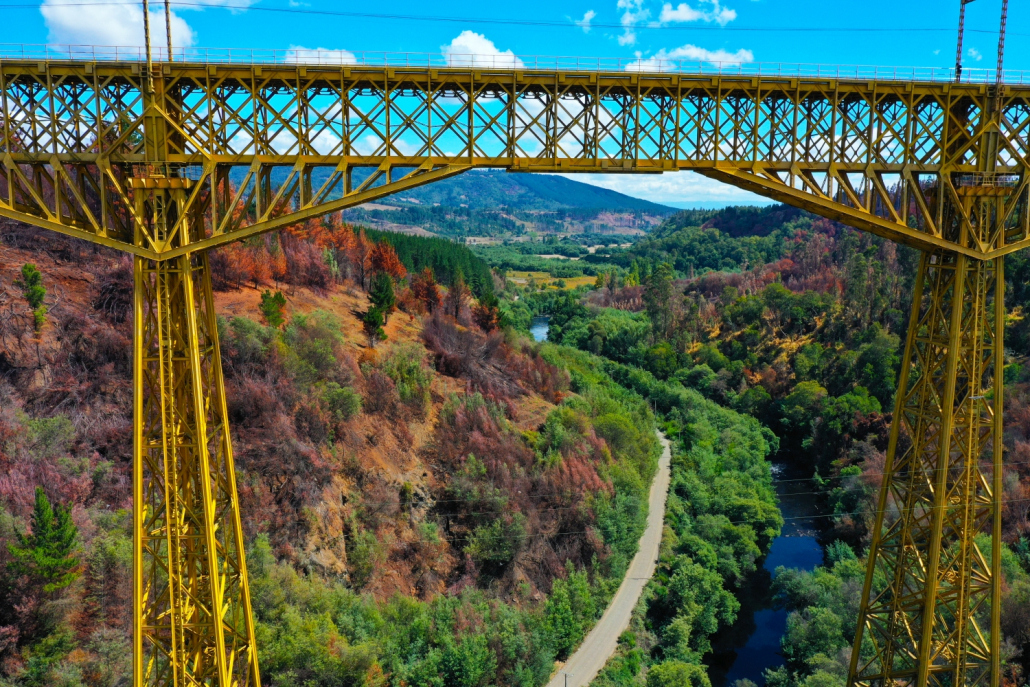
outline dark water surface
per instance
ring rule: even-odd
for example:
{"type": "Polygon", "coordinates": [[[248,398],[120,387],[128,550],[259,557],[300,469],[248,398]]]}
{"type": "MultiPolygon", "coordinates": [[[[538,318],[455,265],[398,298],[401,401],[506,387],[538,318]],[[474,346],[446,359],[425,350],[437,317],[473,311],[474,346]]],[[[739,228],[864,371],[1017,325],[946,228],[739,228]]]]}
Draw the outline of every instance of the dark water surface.
{"type": "Polygon", "coordinates": [[[531,322],[530,333],[535,341],[546,341],[549,328],[549,316],[542,316],[540,317],[534,317],[531,322]]]}
{"type": "Polygon", "coordinates": [[[814,516],[817,512],[811,485],[803,471],[784,464],[773,464],[773,474],[785,523],[780,537],[774,540],[762,568],[745,583],[745,587],[738,596],[742,604],[736,623],[713,636],[713,653],[705,657],[713,687],[732,687],[737,680],[746,679],[761,687],[764,683],[764,670],[785,664],[780,651],[780,641],[786,629],[787,611],[773,608],[770,595],[772,576],[778,565],[809,570],[823,563],[823,551],[816,538],[814,516]]]}

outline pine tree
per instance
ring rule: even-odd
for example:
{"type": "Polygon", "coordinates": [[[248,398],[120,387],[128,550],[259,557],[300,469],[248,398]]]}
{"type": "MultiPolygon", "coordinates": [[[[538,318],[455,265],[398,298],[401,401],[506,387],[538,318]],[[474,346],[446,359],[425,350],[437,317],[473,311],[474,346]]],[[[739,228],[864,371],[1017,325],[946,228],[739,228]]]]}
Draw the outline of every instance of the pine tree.
{"type": "Polygon", "coordinates": [[[284,324],[285,320],[284,310],[286,303],[285,296],[279,291],[273,292],[266,290],[261,293],[261,300],[259,308],[267,323],[272,327],[278,329],[284,324]]]}
{"type": "Polygon", "coordinates": [[[14,283],[21,288],[24,296],[33,314],[34,326],[37,332],[42,328],[47,312],[47,308],[44,303],[46,295],[46,290],[42,283],[42,276],[35,264],[25,263],[21,271],[22,278],[14,283]]]}
{"type": "Polygon", "coordinates": [[[460,319],[463,310],[471,294],[469,289],[465,282],[463,272],[459,268],[455,275],[454,280],[448,291],[447,298],[447,312],[456,319],[460,319]]]}
{"type": "Polygon", "coordinates": [[[436,282],[434,273],[431,267],[425,267],[422,272],[417,275],[412,279],[411,286],[412,293],[418,301],[420,301],[427,311],[431,314],[441,305],[442,297],[436,282]]]}
{"type": "Polygon", "coordinates": [[[399,280],[404,278],[407,274],[406,268],[400,259],[393,245],[387,241],[379,241],[373,248],[370,257],[372,269],[381,272],[385,272],[395,279],[399,280]]]}
{"type": "Polygon", "coordinates": [[[79,576],[79,558],[73,555],[77,545],[77,529],[71,519],[70,510],[60,504],[54,509],[41,486],[35,489],[35,502],[30,535],[18,534],[18,544],[9,544],[9,550],[14,558],[11,564],[16,573],[36,578],[44,583],[44,591],[49,593],[68,586],[79,576]]]}
{"type": "Polygon", "coordinates": [[[492,291],[488,291],[479,299],[479,303],[474,310],[473,316],[477,325],[486,332],[490,332],[501,326],[501,314],[499,310],[499,300],[492,291]]]}
{"type": "Polygon", "coordinates": [[[388,316],[396,304],[396,297],[393,286],[393,281],[390,275],[385,272],[377,272],[372,281],[372,285],[369,294],[369,299],[375,308],[382,312],[384,324],[388,320],[388,316]]]}
{"type": "Polygon", "coordinates": [[[667,263],[661,263],[646,275],[643,282],[645,287],[643,298],[647,315],[651,321],[654,334],[656,338],[665,338],[669,336],[673,320],[672,304],[673,288],[672,282],[673,274],[671,266],[667,263]]]}
{"type": "Polygon", "coordinates": [[[368,339],[369,347],[374,348],[377,342],[386,339],[386,334],[383,326],[385,319],[382,310],[374,306],[365,313],[362,319],[363,325],[363,329],[368,339]]]}

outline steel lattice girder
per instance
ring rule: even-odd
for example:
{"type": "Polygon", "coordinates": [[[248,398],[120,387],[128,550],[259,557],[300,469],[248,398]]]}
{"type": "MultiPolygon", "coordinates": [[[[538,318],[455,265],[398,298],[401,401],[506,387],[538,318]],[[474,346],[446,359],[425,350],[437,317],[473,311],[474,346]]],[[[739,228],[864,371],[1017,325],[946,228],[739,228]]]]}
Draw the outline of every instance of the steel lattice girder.
{"type": "Polygon", "coordinates": [[[692,170],[924,250],[895,416],[849,679],[851,685],[999,684],[1001,387],[1003,310],[1002,256],[1030,244],[1027,213],[1030,89],[949,84],[569,72],[180,65],[161,65],[150,85],[139,64],[0,63],[1,118],[0,214],[135,253],[136,257],[135,402],[135,682],[258,685],[258,670],[206,249],[478,167],[534,172],[654,172],[692,170]],[[991,557],[977,547],[975,534],[991,530],[991,557]],[[233,167],[246,169],[238,186],[230,184],[233,167]],[[989,447],[994,458],[989,467],[980,464],[989,447]]]}
{"type": "Polygon", "coordinates": [[[476,167],[532,172],[662,173],[689,169],[927,251],[946,249],[987,260],[1030,245],[1025,168],[1030,150],[1030,87],[911,82],[568,71],[174,64],[160,64],[147,93],[145,67],[135,63],[0,62],[0,157],[0,213],[159,260],[298,222],[476,167]],[[192,179],[189,204],[206,203],[205,229],[194,245],[174,247],[150,240],[135,244],[130,182],[147,160],[147,141],[160,141],[162,173],[192,179]],[[944,199],[957,204],[955,175],[986,171],[1017,175],[1020,186],[1008,196],[1006,235],[960,241],[942,233],[944,199]],[[228,177],[234,168],[239,186],[233,194],[228,177]]]}
{"type": "MultiPolygon", "coordinates": [[[[162,261],[134,257],[135,300],[134,347],[134,685],[256,687],[260,685],[243,538],[207,254],[203,251],[162,261]]],[[[161,189],[135,192],[139,215],[154,217],[155,234],[161,234],[185,206],[184,194],[161,189]]]]}

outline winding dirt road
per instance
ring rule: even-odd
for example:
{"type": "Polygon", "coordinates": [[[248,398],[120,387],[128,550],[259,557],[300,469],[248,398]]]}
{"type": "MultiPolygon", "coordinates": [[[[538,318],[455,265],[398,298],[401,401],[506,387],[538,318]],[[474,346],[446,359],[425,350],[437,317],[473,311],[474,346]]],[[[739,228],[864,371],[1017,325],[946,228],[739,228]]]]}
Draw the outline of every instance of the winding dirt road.
{"type": "Polygon", "coordinates": [[[650,490],[647,526],[639,542],[639,547],[619,588],[602,617],[568,661],[554,674],[547,687],[587,687],[617,648],[618,637],[629,625],[632,613],[647,582],[654,573],[661,543],[666,499],[670,483],[670,467],[671,455],[669,441],[661,434],[657,434],[663,450],[650,490]]]}

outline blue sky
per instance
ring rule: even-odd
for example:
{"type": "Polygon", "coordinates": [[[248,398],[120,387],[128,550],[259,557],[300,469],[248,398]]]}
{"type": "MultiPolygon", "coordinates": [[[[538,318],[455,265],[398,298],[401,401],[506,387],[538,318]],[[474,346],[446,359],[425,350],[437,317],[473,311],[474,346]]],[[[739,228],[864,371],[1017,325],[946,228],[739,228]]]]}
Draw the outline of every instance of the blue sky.
{"type": "MultiPolygon", "coordinates": [[[[470,52],[629,58],[662,56],[767,62],[949,67],[954,64],[958,0],[867,0],[861,3],[817,0],[525,0],[520,3],[489,3],[464,0],[443,3],[407,0],[385,3],[284,0],[189,0],[190,5],[173,3],[173,41],[180,46],[245,48],[325,48],[351,51],[470,52]],[[407,15],[406,20],[380,16],[348,17],[307,14],[317,11],[407,15]],[[841,31],[855,28],[899,29],[887,32],[841,31]]],[[[0,43],[68,43],[94,45],[133,45],[142,43],[142,13],[138,3],[88,4],[105,0],[0,0],[0,43]]],[[[681,173],[658,176],[580,176],[575,178],[661,202],[729,202],[756,198],[692,174],[681,173]]],[[[1001,0],[977,0],[968,5],[964,63],[967,68],[994,68],[1001,0]]],[[[1030,2],[1010,2],[1005,67],[1030,70],[1030,2]]],[[[155,35],[164,35],[162,14],[155,12],[155,35]]],[[[153,10],[162,10],[162,0],[155,0],[153,10]]]]}

